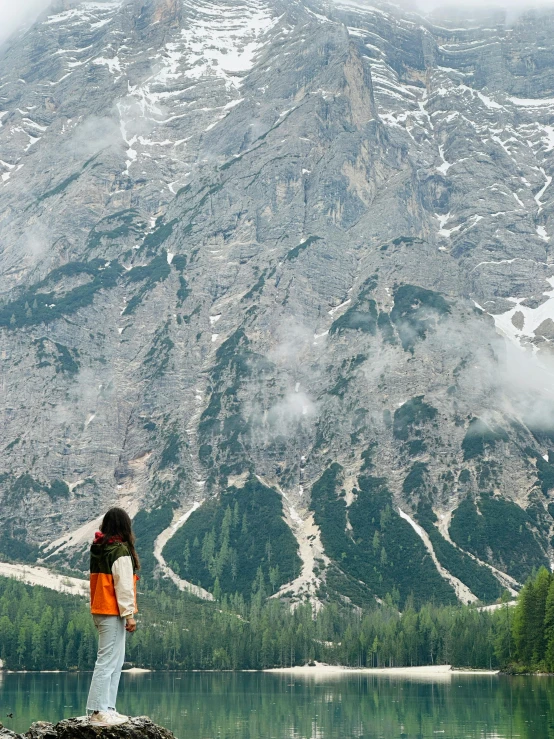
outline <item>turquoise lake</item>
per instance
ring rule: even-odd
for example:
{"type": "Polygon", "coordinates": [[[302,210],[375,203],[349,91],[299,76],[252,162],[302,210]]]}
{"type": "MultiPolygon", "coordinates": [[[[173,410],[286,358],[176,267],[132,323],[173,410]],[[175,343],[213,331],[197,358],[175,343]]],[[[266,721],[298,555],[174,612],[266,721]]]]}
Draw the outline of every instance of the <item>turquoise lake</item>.
{"type": "MultiPolygon", "coordinates": [[[[299,677],[288,674],[246,673],[145,673],[123,675],[118,710],[131,715],[146,715],[173,731],[178,739],[386,739],[409,737],[415,739],[500,739],[518,737],[525,739],[554,739],[554,677],[455,676],[435,682],[374,675],[347,674],[299,677]]],[[[35,719],[54,721],[83,713],[91,674],[34,674],[0,673],[0,721],[9,728],[23,733],[35,719]],[[6,718],[7,713],[13,713],[13,719],[6,718]]]]}

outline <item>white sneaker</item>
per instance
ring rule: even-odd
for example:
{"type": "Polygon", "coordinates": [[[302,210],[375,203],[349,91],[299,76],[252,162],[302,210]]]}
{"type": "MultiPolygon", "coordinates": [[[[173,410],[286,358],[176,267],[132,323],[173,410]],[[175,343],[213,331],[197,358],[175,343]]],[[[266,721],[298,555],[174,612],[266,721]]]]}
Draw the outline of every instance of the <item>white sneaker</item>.
{"type": "Polygon", "coordinates": [[[120,725],[125,723],[128,721],[128,717],[116,713],[118,712],[112,712],[106,711],[104,712],[98,712],[91,715],[89,719],[89,723],[96,726],[101,726],[108,727],[120,725]]]}
{"type": "Polygon", "coordinates": [[[114,714],[119,717],[125,719],[125,721],[129,721],[129,717],[125,715],[119,713],[116,709],[112,708],[108,708],[108,712],[112,714],[114,714]]]}

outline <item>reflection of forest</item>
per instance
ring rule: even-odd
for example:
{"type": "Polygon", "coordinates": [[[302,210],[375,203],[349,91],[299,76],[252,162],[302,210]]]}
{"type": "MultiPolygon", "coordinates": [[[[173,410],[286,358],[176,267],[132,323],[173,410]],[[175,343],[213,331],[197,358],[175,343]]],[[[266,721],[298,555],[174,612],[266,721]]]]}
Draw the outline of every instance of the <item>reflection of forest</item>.
{"type": "MultiPolygon", "coordinates": [[[[347,675],[339,679],[316,681],[286,674],[240,673],[151,673],[140,675],[125,675],[119,709],[133,715],[150,715],[152,719],[172,729],[179,739],[272,739],[339,739],[361,738],[368,739],[405,737],[425,739],[439,735],[447,739],[494,737],[499,738],[554,739],[554,682],[553,678],[454,676],[450,683],[423,682],[369,675],[347,675]]],[[[52,674],[6,674],[1,685],[0,705],[15,716],[13,721],[5,720],[7,726],[24,732],[35,719],[52,720],[83,713],[90,675],[52,674]]]]}

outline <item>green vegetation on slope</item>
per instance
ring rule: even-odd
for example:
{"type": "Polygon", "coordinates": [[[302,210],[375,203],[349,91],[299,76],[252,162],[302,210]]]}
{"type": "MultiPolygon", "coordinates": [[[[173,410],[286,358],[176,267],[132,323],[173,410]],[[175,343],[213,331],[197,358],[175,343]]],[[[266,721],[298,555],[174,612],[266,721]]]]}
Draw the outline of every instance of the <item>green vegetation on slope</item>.
{"type": "Polygon", "coordinates": [[[38,546],[27,542],[27,530],[20,524],[8,519],[3,524],[0,534],[0,558],[4,561],[30,562],[31,563],[36,562],[39,552],[38,546]]]}
{"type": "Polygon", "coordinates": [[[496,566],[523,583],[534,569],[549,564],[532,530],[532,521],[527,512],[511,501],[482,494],[477,503],[468,498],[463,501],[453,514],[449,530],[451,538],[459,547],[496,566]]]}
{"type": "Polygon", "coordinates": [[[166,503],[149,511],[143,510],[139,511],[133,520],[133,529],[137,539],[137,551],[140,551],[141,566],[140,577],[149,582],[152,580],[154,569],[156,562],[153,552],[156,539],[162,532],[170,526],[173,516],[173,508],[170,503],[166,503]]]}
{"type": "Polygon", "coordinates": [[[298,556],[296,540],[284,520],[281,498],[276,491],[251,478],[243,488],[231,488],[218,498],[207,501],[193,514],[164,548],[164,557],[182,577],[211,591],[231,594],[237,592],[248,598],[252,592],[274,593],[285,583],[294,579],[300,572],[301,562],[298,556]]]}
{"type": "MultiPolygon", "coordinates": [[[[122,265],[116,260],[109,262],[103,259],[95,259],[85,262],[71,262],[50,272],[45,279],[28,288],[15,299],[0,307],[0,326],[11,330],[51,322],[63,316],[71,315],[92,303],[98,292],[113,288],[123,280],[128,284],[141,283],[137,292],[131,299],[125,309],[125,314],[131,314],[143,300],[146,293],[169,276],[171,269],[167,261],[167,254],[164,250],[147,265],[135,267],[126,272],[122,265]],[[62,288],[60,283],[71,278],[79,278],[82,284],[66,289],[62,288]]],[[[187,284],[181,273],[178,298],[182,302],[188,294],[187,284]]],[[[76,358],[66,357],[61,360],[62,371],[73,371],[69,367],[76,358]]],[[[177,271],[182,272],[184,266],[181,258],[176,265],[177,271]]],[[[65,347],[59,344],[59,353],[64,353],[65,347]]],[[[99,238],[105,233],[95,235],[99,238]]]]}
{"type": "Polygon", "coordinates": [[[336,463],[327,469],[312,489],[312,499],[311,504],[326,552],[344,572],[369,586],[372,592],[381,597],[394,591],[398,591],[400,604],[404,604],[412,594],[418,604],[432,598],[438,602],[455,603],[456,599],[453,589],[439,574],[422,541],[407,521],[401,518],[393,506],[392,497],[383,479],[368,476],[359,478],[359,490],[356,498],[348,509],[340,485],[341,467],[336,463]],[[347,525],[347,512],[351,530],[347,525]]]}
{"type": "Polygon", "coordinates": [[[147,235],[140,249],[140,252],[145,251],[148,256],[153,256],[161,245],[171,236],[175,225],[179,220],[174,219],[165,224],[158,222],[156,224],[156,229],[151,233],[147,235]]]}
{"type": "Polygon", "coordinates": [[[89,262],[73,262],[54,270],[43,280],[29,288],[18,298],[8,303],[0,309],[0,327],[11,329],[51,322],[65,315],[70,315],[91,304],[96,294],[101,290],[114,287],[123,270],[117,261],[109,263],[101,259],[96,259],[89,262]],[[88,276],[88,281],[63,293],[49,291],[43,292],[45,288],[52,287],[63,279],[77,276],[88,276]]]}
{"type": "Polygon", "coordinates": [[[33,340],[33,344],[37,347],[37,352],[38,368],[54,366],[56,373],[64,373],[68,375],[73,375],[78,374],[80,368],[79,353],[77,349],[70,349],[64,345],[59,343],[53,342],[43,336],[42,338],[33,340]]]}
{"type": "Polygon", "coordinates": [[[526,447],[524,450],[528,457],[534,459],[536,464],[538,481],[542,492],[546,495],[550,490],[554,489],[554,465],[552,462],[554,454],[550,449],[548,455],[548,460],[545,460],[539,451],[530,447],[526,447]]]}
{"type": "Polygon", "coordinates": [[[492,602],[501,595],[502,589],[498,581],[488,568],[480,565],[468,555],[458,549],[443,537],[436,526],[437,518],[430,503],[428,469],[427,463],[417,462],[410,469],[403,483],[403,493],[414,502],[418,501],[417,508],[417,520],[427,533],[439,562],[453,575],[466,584],[479,599],[485,602],[492,602]]]}
{"type": "Polygon", "coordinates": [[[144,297],[157,283],[162,282],[169,276],[171,270],[167,258],[167,253],[163,250],[162,253],[154,258],[148,265],[135,267],[126,273],[125,277],[128,283],[132,283],[139,282],[143,283],[138,291],[128,303],[123,314],[128,315],[134,312],[141,303],[144,297]]]}
{"type": "Polygon", "coordinates": [[[417,340],[425,338],[428,330],[434,326],[436,322],[450,313],[450,307],[446,300],[438,293],[417,286],[406,284],[396,288],[394,292],[394,305],[389,317],[396,326],[404,350],[413,352],[417,340]]]}
{"type": "Polygon", "coordinates": [[[380,331],[382,335],[384,342],[392,345],[396,345],[397,341],[393,326],[391,322],[389,314],[385,312],[380,312],[378,317],[377,324],[380,331]]]}
{"type": "Polygon", "coordinates": [[[48,483],[37,480],[27,473],[26,473],[15,478],[5,473],[0,476],[0,485],[4,492],[3,500],[7,503],[20,502],[24,497],[30,493],[45,493],[53,499],[69,497],[69,487],[63,480],[55,479],[48,483]]]}
{"type": "Polygon", "coordinates": [[[377,308],[375,300],[369,298],[368,296],[376,286],[376,277],[372,276],[361,285],[359,293],[353,305],[348,308],[345,312],[334,321],[329,330],[329,335],[340,334],[348,330],[360,331],[371,335],[375,335],[377,326],[378,314],[377,308]]]}
{"type": "Polygon", "coordinates": [[[170,320],[165,323],[156,330],[152,344],[144,359],[144,366],[150,378],[158,378],[164,375],[168,367],[171,360],[174,343],[169,335],[170,320]]]}
{"type": "Polygon", "coordinates": [[[336,334],[340,334],[346,330],[360,331],[374,336],[376,332],[378,314],[376,304],[374,300],[366,300],[358,303],[349,309],[333,322],[329,331],[331,335],[336,334]]]}
{"type": "Polygon", "coordinates": [[[484,602],[492,602],[502,595],[502,587],[488,568],[482,566],[466,554],[455,547],[442,536],[435,525],[437,518],[429,504],[419,503],[417,519],[429,536],[436,555],[441,565],[470,588],[474,595],[484,602]]]}
{"type": "Polygon", "coordinates": [[[243,329],[239,327],[216,351],[215,362],[210,371],[210,376],[212,391],[208,404],[201,416],[199,425],[200,449],[200,459],[209,470],[207,482],[207,488],[212,486],[218,475],[225,485],[228,474],[240,474],[246,471],[252,471],[252,464],[246,451],[250,442],[250,424],[243,414],[243,408],[239,395],[247,379],[255,373],[259,373],[272,369],[273,365],[265,358],[250,349],[250,342],[243,329]]]}
{"type": "Polygon", "coordinates": [[[508,441],[508,434],[502,429],[494,429],[479,418],[473,418],[470,422],[462,444],[462,449],[464,453],[464,462],[476,457],[484,455],[488,448],[492,448],[500,441],[508,441]]]}
{"type": "Polygon", "coordinates": [[[393,434],[396,439],[406,441],[412,436],[417,436],[421,435],[421,427],[425,424],[435,421],[438,413],[436,409],[423,401],[423,396],[416,396],[405,403],[395,410],[393,421],[393,434]]]}
{"type": "Polygon", "coordinates": [[[537,475],[540,482],[540,486],[542,491],[545,495],[549,492],[554,489],[554,465],[553,465],[545,460],[539,455],[536,459],[537,475]]]}
{"type": "Polygon", "coordinates": [[[285,257],[285,261],[292,261],[296,259],[300,254],[300,253],[306,249],[312,244],[322,239],[322,237],[316,236],[310,236],[302,242],[292,249],[288,251],[285,257]]]}
{"type": "Polygon", "coordinates": [[[97,248],[103,240],[115,241],[119,239],[125,239],[132,234],[138,238],[144,231],[146,225],[138,213],[135,209],[127,209],[112,214],[100,220],[89,233],[88,237],[87,246],[91,249],[97,248]]]}

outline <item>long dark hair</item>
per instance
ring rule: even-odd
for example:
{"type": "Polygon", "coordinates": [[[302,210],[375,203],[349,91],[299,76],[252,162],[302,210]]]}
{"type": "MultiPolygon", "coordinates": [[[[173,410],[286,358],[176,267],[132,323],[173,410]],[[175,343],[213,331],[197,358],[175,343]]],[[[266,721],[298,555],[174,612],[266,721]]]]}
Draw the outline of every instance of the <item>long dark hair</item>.
{"type": "Polygon", "coordinates": [[[118,507],[112,507],[106,513],[103,518],[100,529],[106,540],[112,537],[120,537],[128,545],[135,570],[140,570],[140,561],[134,545],[135,543],[135,536],[132,529],[132,523],[130,518],[126,511],[118,507]]]}

